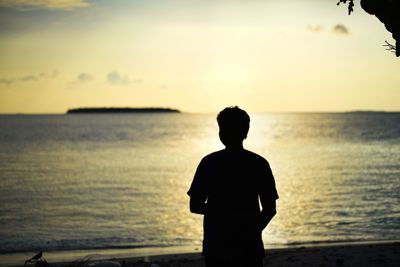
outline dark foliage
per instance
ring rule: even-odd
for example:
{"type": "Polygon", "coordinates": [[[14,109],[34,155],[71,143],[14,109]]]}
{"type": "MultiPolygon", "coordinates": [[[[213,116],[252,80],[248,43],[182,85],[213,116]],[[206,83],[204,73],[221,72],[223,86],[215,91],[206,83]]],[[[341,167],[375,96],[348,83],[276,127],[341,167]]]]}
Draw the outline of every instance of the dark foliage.
{"type": "MultiPolygon", "coordinates": [[[[388,31],[392,33],[392,37],[396,42],[395,44],[391,44],[386,40],[384,45],[388,51],[393,52],[398,58],[400,55],[400,50],[397,43],[400,41],[400,0],[360,0],[361,7],[369,14],[376,16],[385,26],[388,31]]],[[[354,0],[340,0],[336,5],[344,4],[348,3],[348,8],[349,16],[354,10],[354,0]]]]}

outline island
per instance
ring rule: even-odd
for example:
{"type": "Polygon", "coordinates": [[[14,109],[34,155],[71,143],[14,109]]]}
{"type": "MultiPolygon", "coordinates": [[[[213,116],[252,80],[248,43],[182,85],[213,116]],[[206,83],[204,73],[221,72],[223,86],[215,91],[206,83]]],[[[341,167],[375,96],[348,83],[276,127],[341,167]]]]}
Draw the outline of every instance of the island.
{"type": "Polygon", "coordinates": [[[181,113],[180,110],[176,109],[169,108],[149,107],[140,108],[118,107],[101,107],[97,108],[78,108],[70,109],[65,113],[70,114],[94,114],[115,113],[181,113]]]}

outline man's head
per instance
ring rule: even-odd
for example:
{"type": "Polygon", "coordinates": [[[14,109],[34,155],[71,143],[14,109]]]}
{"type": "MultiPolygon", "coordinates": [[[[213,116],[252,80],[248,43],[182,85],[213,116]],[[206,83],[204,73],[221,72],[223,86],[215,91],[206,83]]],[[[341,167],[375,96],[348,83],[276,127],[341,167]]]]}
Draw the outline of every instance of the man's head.
{"type": "Polygon", "coordinates": [[[219,113],[217,117],[217,121],[219,126],[219,134],[221,142],[226,146],[229,147],[241,145],[243,141],[247,136],[249,128],[250,119],[248,114],[243,110],[236,106],[234,107],[228,107],[223,110],[219,113]]]}

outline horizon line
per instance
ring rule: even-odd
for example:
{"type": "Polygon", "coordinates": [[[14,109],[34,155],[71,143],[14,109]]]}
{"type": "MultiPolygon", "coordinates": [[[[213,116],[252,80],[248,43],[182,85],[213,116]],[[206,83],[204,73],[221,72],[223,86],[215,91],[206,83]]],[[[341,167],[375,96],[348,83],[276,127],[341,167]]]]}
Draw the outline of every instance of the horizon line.
{"type": "MultiPolygon", "coordinates": [[[[252,112],[247,111],[248,113],[253,114],[296,114],[331,114],[338,113],[336,114],[343,113],[400,113],[400,110],[369,110],[355,110],[333,111],[277,111],[256,111],[252,112]]],[[[6,112],[4,113],[0,113],[0,115],[68,115],[67,112],[37,112],[39,113],[33,112],[6,112]]],[[[180,114],[216,114],[220,111],[215,112],[209,111],[204,112],[194,111],[184,111],[180,109],[180,114]]],[[[113,113],[120,115],[124,113],[113,113]]],[[[102,113],[98,113],[101,114],[107,114],[107,113],[102,113]]],[[[128,114],[132,114],[134,113],[126,113],[128,114]]],[[[114,114],[112,113],[108,113],[109,114],[114,114]]],[[[95,115],[97,114],[92,114],[95,115]]]]}

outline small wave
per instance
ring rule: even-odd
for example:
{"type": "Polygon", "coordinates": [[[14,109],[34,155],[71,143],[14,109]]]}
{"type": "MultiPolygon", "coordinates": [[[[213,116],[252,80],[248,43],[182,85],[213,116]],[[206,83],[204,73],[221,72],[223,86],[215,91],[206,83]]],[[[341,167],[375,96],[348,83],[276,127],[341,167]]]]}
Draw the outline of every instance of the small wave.
{"type": "MultiPolygon", "coordinates": [[[[385,243],[400,242],[400,240],[396,239],[383,239],[379,240],[367,239],[339,239],[337,240],[323,240],[309,241],[289,242],[284,245],[287,246],[291,246],[295,247],[302,246],[321,246],[340,245],[349,245],[364,244],[368,244],[385,243]]],[[[275,245],[279,246],[278,244],[275,245]]]]}

